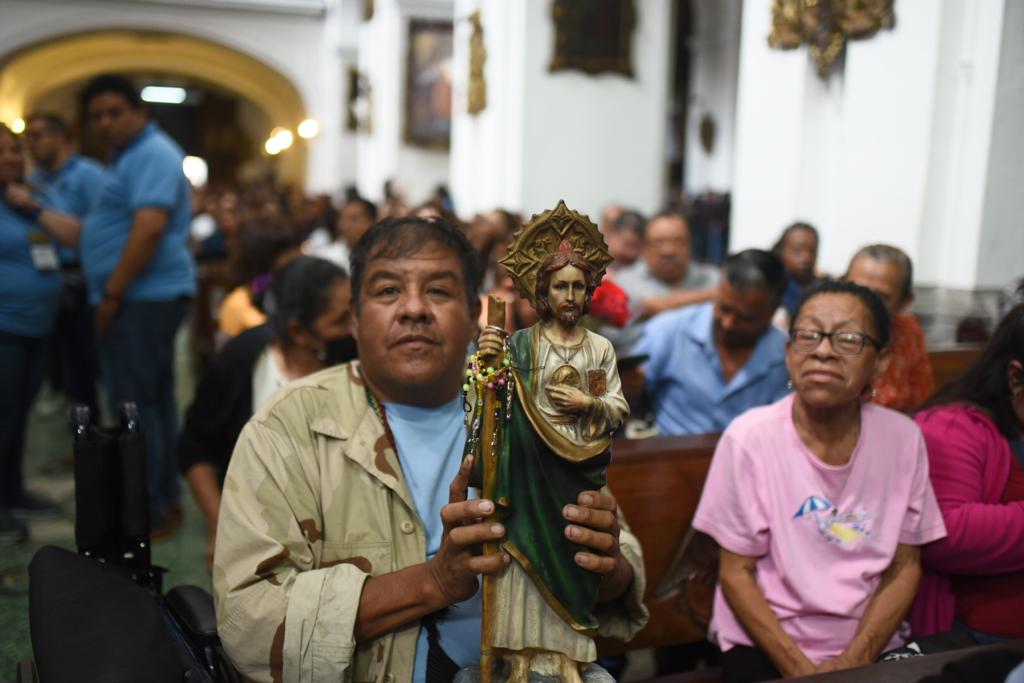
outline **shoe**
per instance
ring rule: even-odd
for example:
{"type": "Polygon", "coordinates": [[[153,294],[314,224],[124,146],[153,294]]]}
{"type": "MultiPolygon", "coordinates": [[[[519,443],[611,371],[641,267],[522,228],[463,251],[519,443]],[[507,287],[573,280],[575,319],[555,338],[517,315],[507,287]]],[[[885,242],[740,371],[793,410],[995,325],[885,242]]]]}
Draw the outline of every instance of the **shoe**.
{"type": "Polygon", "coordinates": [[[10,505],[11,511],[15,517],[22,519],[49,519],[59,516],[59,509],[55,504],[44,497],[24,491],[18,496],[14,497],[10,505]]]}
{"type": "Polygon", "coordinates": [[[13,516],[9,510],[2,509],[0,512],[0,545],[12,545],[26,541],[28,537],[28,530],[25,524],[13,516]]]}

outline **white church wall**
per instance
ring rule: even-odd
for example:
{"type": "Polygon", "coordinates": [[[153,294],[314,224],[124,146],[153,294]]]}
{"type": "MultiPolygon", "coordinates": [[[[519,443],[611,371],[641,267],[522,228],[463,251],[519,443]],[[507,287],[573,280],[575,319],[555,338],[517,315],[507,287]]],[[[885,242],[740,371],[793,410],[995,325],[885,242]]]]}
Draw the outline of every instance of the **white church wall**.
{"type": "Polygon", "coordinates": [[[691,61],[686,134],[684,185],[687,193],[726,192],[733,187],[733,166],[739,50],[743,4],[742,0],[695,0],[691,2],[692,18],[695,25],[694,35],[690,40],[691,61]],[[700,138],[700,122],[706,114],[715,122],[714,144],[710,154],[703,149],[700,138]]]}
{"type": "Polygon", "coordinates": [[[359,38],[359,69],[368,76],[372,92],[372,131],[368,134],[362,133],[357,136],[358,186],[361,194],[376,201],[382,200],[384,182],[391,179],[411,203],[424,201],[438,183],[448,183],[449,156],[447,151],[426,149],[406,143],[404,139],[405,86],[409,20],[413,18],[452,20],[451,2],[410,2],[406,0],[376,0],[373,18],[361,28],[359,38]]]}
{"type": "MultiPolygon", "coordinates": [[[[905,249],[915,261],[918,284],[972,288],[980,285],[979,248],[996,89],[1003,0],[933,2],[929,0],[904,0],[896,5],[896,26],[869,39],[849,42],[844,61],[828,81],[818,78],[805,48],[784,52],[769,49],[765,40],[770,30],[770,3],[746,3],[742,26],[731,249],[771,245],[786,224],[797,219],[809,220],[822,231],[820,266],[833,273],[843,272],[852,253],[867,242],[887,242],[905,249]]],[[[993,216],[1007,213],[1006,209],[996,210],[1005,194],[992,198],[993,216]]]]}
{"type": "Polygon", "coordinates": [[[488,47],[488,109],[475,119],[465,113],[465,77],[468,46],[459,46],[456,74],[460,73],[452,164],[453,194],[462,212],[488,210],[499,205],[528,215],[553,207],[560,198],[596,220],[603,206],[614,201],[649,212],[659,207],[665,198],[664,168],[671,4],[666,0],[648,0],[636,4],[637,22],[633,38],[633,79],[611,73],[592,76],[570,71],[548,73],[554,42],[550,1],[532,0],[506,4],[504,0],[459,1],[457,15],[464,18],[477,7],[481,8],[488,47]]]}

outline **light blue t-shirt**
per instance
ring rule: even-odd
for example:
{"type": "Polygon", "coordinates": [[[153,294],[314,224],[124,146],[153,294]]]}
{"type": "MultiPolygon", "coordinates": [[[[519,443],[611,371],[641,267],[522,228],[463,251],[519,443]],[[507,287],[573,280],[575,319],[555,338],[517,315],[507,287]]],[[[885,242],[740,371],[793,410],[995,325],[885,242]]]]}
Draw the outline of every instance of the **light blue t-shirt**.
{"type": "Polygon", "coordinates": [[[36,338],[44,337],[49,333],[56,315],[63,279],[60,269],[39,270],[32,259],[29,239],[30,235],[45,242],[54,243],[44,235],[39,227],[11,209],[4,201],[0,198],[0,331],[36,338]]]}
{"type": "MultiPolygon", "coordinates": [[[[104,179],[104,167],[93,159],[75,154],[71,154],[63,165],[53,173],[40,168],[34,169],[27,177],[28,182],[41,205],[52,210],[64,210],[80,220],[84,219],[98,195],[104,179]]],[[[73,264],[78,262],[78,248],[60,246],[59,251],[62,264],[73,264]]]]}
{"type": "Polygon", "coordinates": [[[785,365],[785,334],[771,326],[761,335],[747,363],[726,383],[713,335],[713,303],[709,302],[670,311],[654,317],[646,325],[643,336],[631,353],[649,355],[645,368],[647,394],[653,398],[655,421],[663,435],[678,435],[722,432],[736,416],[751,408],[772,403],[787,394],[788,371],[785,365]]]}
{"type": "MultiPolygon", "coordinates": [[[[439,550],[444,528],[440,516],[441,509],[448,503],[449,486],[459,470],[464,452],[466,437],[462,397],[458,397],[447,404],[432,409],[391,403],[384,404],[386,416],[397,447],[398,457],[426,536],[427,558],[432,558],[439,550]]],[[[477,662],[480,654],[481,603],[479,590],[474,597],[450,607],[443,620],[438,622],[439,642],[449,657],[461,667],[477,662]]],[[[425,682],[428,643],[426,629],[421,627],[418,639],[413,675],[413,683],[425,682]]]]}
{"type": "Polygon", "coordinates": [[[196,269],[188,244],[191,214],[190,187],[182,169],[183,151],[154,122],[150,122],[119,154],[111,166],[106,168],[100,193],[84,220],[80,245],[82,264],[89,287],[90,302],[97,304],[102,297],[106,283],[120,259],[137,211],[148,208],[163,209],[169,214],[166,228],[150,262],[131,283],[123,294],[125,301],[164,301],[194,295],[196,290],[196,269]]]}

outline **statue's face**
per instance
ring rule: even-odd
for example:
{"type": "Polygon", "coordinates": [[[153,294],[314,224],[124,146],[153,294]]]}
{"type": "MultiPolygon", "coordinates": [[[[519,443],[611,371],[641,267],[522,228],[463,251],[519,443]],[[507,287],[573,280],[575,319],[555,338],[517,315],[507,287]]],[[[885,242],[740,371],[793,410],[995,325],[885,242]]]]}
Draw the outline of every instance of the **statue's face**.
{"type": "Polygon", "coordinates": [[[586,293],[586,278],[583,270],[571,265],[567,265],[552,274],[548,291],[548,302],[554,317],[562,323],[568,325],[573,325],[578,321],[583,312],[586,293]]]}

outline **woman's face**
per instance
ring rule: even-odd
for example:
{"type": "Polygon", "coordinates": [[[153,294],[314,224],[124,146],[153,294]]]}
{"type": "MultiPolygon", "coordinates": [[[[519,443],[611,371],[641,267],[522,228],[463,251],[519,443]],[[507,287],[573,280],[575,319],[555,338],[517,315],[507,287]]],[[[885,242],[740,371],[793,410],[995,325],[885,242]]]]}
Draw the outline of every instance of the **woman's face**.
{"type": "MultiPolygon", "coordinates": [[[[814,350],[798,351],[791,340],[786,345],[786,362],[795,391],[804,402],[815,407],[835,407],[859,400],[864,389],[874,377],[880,376],[888,365],[889,355],[887,350],[880,351],[868,340],[864,339],[863,347],[857,355],[845,355],[837,353],[833,345],[834,338],[822,338],[814,350]]],[[[805,331],[865,334],[873,338],[878,339],[869,311],[856,296],[839,293],[828,293],[816,296],[805,303],[793,326],[794,330],[805,331]]]]}
{"type": "Polygon", "coordinates": [[[18,142],[10,132],[0,132],[0,186],[19,180],[22,176],[24,164],[22,151],[18,142]]]}

